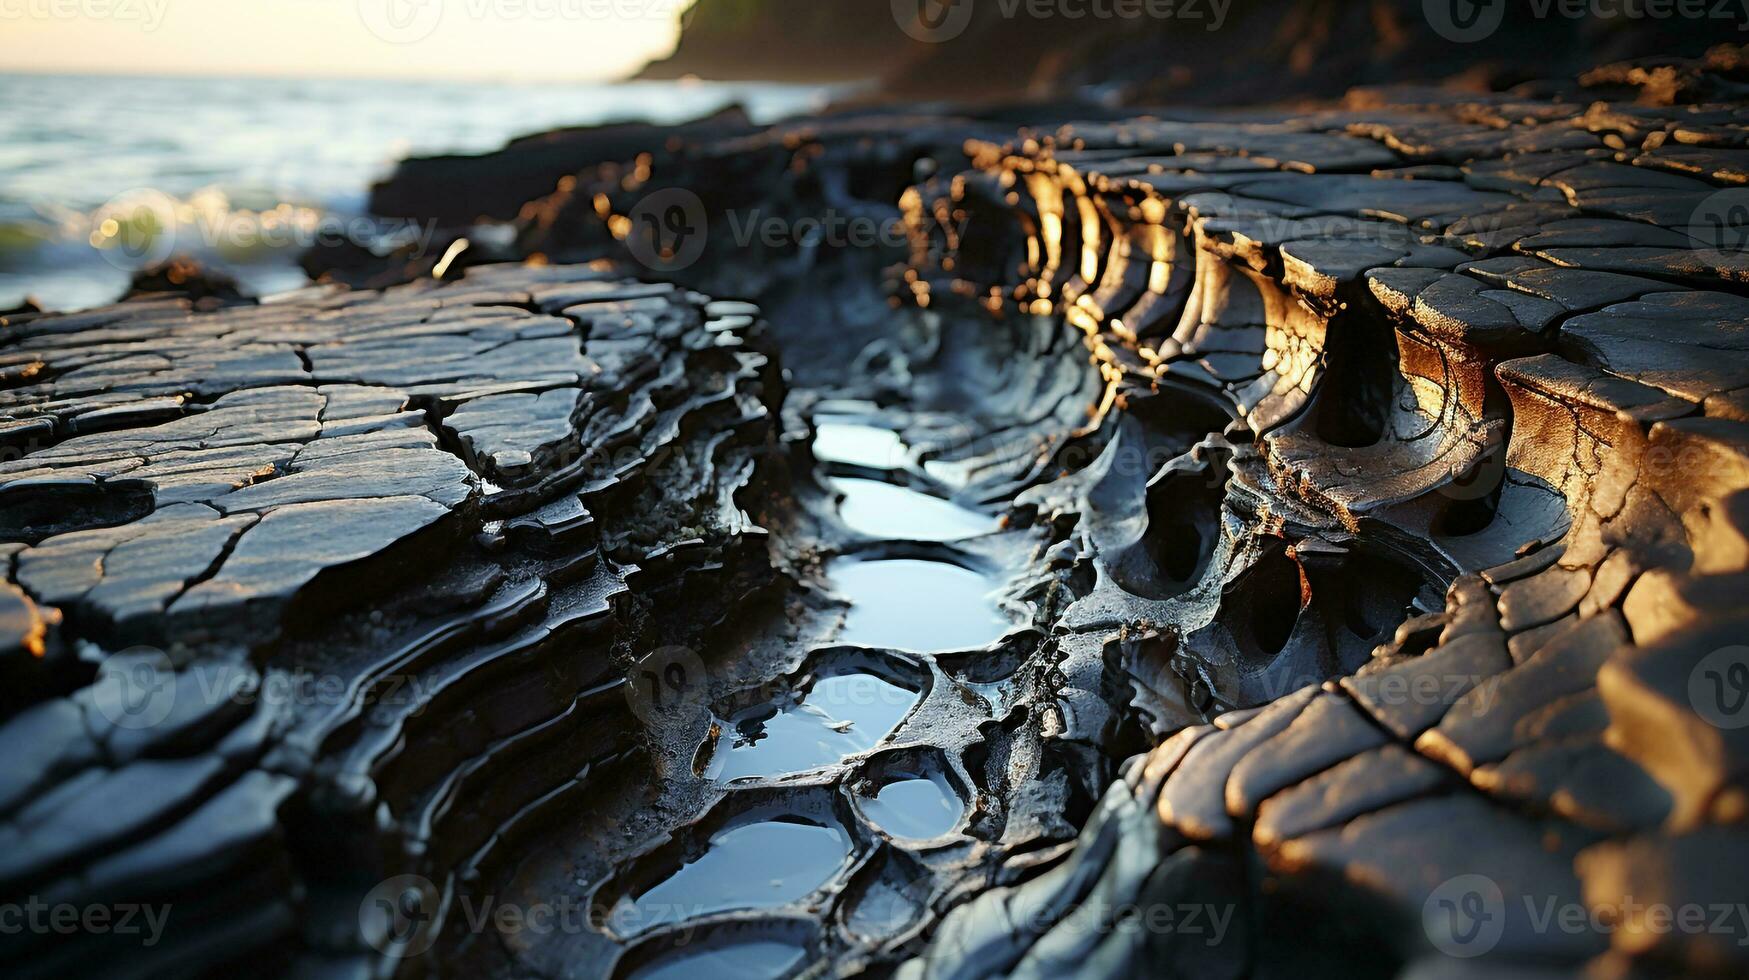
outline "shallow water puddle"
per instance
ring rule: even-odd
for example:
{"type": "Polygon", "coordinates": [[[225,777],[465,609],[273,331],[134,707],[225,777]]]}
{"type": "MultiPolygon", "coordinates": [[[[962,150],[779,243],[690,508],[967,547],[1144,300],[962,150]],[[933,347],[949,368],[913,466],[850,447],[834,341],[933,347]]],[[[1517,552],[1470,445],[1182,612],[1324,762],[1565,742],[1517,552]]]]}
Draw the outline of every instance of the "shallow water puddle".
{"type": "Polygon", "coordinates": [[[893,730],[921,697],[872,674],[858,673],[819,678],[799,703],[769,705],[747,712],[722,725],[723,732],[706,773],[720,782],[757,777],[775,777],[804,772],[833,764],[846,756],[868,750],[893,730]]]}
{"type": "Polygon", "coordinates": [[[845,464],[887,470],[901,469],[908,463],[908,452],[899,434],[891,430],[854,422],[821,420],[817,422],[813,453],[820,462],[845,464]]]}
{"type": "Polygon", "coordinates": [[[1003,717],[1015,702],[1019,691],[1019,678],[1011,677],[989,682],[977,682],[961,679],[955,680],[959,686],[984,702],[988,707],[992,717],[1003,717]]]}
{"type": "Polygon", "coordinates": [[[980,648],[1000,637],[1010,626],[991,597],[999,584],[991,577],[945,562],[908,559],[872,560],[839,559],[827,568],[836,591],[852,602],[840,640],[849,644],[924,652],[980,648]]]}
{"type": "Polygon", "coordinates": [[[785,975],[797,965],[805,953],[801,947],[781,941],[749,941],[729,945],[678,952],[629,973],[630,980],[692,980],[701,976],[729,980],[760,980],[785,975]]]}
{"type": "Polygon", "coordinates": [[[634,898],[622,897],[611,912],[614,932],[626,937],[654,928],[721,911],[777,907],[801,899],[827,883],[842,868],[853,844],[843,828],[784,821],[769,821],[743,825],[714,834],[705,853],[634,898]]]}
{"type": "Polygon", "coordinates": [[[929,476],[954,489],[964,488],[971,482],[976,466],[975,461],[953,461],[937,459],[930,459],[923,462],[923,469],[929,476]]]}
{"type": "Polygon", "coordinates": [[[874,537],[920,541],[955,541],[994,531],[998,525],[994,518],[917,491],[876,480],[833,478],[831,485],[844,495],[839,508],[841,518],[852,530],[874,537]]]}
{"type": "Polygon", "coordinates": [[[938,776],[907,779],[891,782],[879,788],[874,797],[865,797],[860,800],[861,811],[873,824],[895,838],[914,840],[929,840],[947,833],[957,825],[964,808],[962,802],[944,777],[938,776]]]}
{"type": "Polygon", "coordinates": [[[872,884],[865,893],[855,899],[846,916],[846,924],[851,931],[865,938],[878,940],[897,934],[917,919],[920,911],[913,897],[883,881],[872,884]]]}

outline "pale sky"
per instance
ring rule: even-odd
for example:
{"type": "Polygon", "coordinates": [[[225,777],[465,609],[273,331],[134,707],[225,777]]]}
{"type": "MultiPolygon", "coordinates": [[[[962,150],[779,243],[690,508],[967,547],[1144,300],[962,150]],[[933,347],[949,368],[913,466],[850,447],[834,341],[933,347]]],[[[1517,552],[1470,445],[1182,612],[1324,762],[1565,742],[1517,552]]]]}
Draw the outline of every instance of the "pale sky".
{"type": "Polygon", "coordinates": [[[498,79],[593,80],[620,78],[673,48],[683,10],[693,0],[0,0],[0,70],[188,75],[276,75],[498,79]]]}

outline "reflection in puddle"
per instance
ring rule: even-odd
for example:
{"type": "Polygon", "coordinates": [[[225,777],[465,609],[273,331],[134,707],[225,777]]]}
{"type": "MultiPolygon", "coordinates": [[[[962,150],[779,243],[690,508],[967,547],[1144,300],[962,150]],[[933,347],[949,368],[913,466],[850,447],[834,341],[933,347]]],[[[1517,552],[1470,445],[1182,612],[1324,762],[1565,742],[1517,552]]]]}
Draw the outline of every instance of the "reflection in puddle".
{"type": "Polygon", "coordinates": [[[997,718],[1004,717],[1015,703],[1019,687],[1019,679],[1014,675],[1004,679],[988,682],[974,682],[961,679],[955,680],[960,686],[982,700],[988,705],[991,716],[997,718]]]}
{"type": "Polygon", "coordinates": [[[923,462],[923,469],[931,477],[956,490],[967,486],[972,480],[976,467],[976,461],[953,461],[932,459],[923,462]]]}
{"type": "Polygon", "coordinates": [[[912,898],[885,881],[876,881],[857,899],[847,915],[846,924],[851,931],[865,938],[879,940],[898,934],[918,918],[919,910],[912,898]]]}
{"type": "Polygon", "coordinates": [[[612,931],[624,937],[657,927],[720,911],[776,907],[798,900],[824,885],[839,871],[851,850],[851,839],[842,828],[782,821],[752,823],[713,834],[707,852],[636,897],[622,897],[611,912],[612,931]]]}
{"type": "Polygon", "coordinates": [[[944,777],[937,775],[932,777],[906,779],[888,783],[880,788],[873,798],[863,798],[860,802],[861,809],[870,822],[895,838],[914,840],[929,840],[947,833],[956,826],[963,810],[963,804],[944,777]]]}
{"type": "Polygon", "coordinates": [[[840,505],[840,515],[847,526],[860,533],[875,537],[920,541],[953,541],[987,533],[998,529],[994,518],[911,489],[873,480],[838,478],[830,482],[845,496],[840,505]]]}
{"type": "Polygon", "coordinates": [[[708,775],[721,782],[754,777],[775,777],[813,770],[836,763],[846,756],[870,749],[898,725],[920,696],[870,674],[846,674],[818,679],[800,703],[774,704],[745,712],[723,726],[723,735],[710,764],[708,775]]]}
{"type": "Polygon", "coordinates": [[[898,434],[890,430],[857,423],[821,421],[817,424],[813,455],[821,462],[846,464],[886,470],[901,469],[907,464],[907,453],[903,442],[898,434]]]}
{"type": "Polygon", "coordinates": [[[1011,625],[1000,613],[992,597],[998,583],[986,576],[945,562],[906,559],[863,561],[843,559],[831,563],[828,572],[836,591],[852,602],[841,638],[843,642],[872,647],[914,650],[922,652],[982,648],[1004,634],[1011,625]]]}
{"type": "Polygon", "coordinates": [[[805,951],[793,944],[777,941],[750,941],[728,945],[682,951],[636,970],[629,975],[630,980],[692,980],[697,977],[706,976],[723,980],[762,980],[785,975],[797,966],[805,951]]]}

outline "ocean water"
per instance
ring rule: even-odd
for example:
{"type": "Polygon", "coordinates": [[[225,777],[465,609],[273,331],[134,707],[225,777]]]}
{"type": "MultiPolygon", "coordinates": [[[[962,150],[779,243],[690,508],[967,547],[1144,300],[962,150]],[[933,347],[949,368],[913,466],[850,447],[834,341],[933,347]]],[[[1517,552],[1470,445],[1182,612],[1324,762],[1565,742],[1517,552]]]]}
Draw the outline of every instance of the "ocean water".
{"type": "Polygon", "coordinates": [[[244,79],[0,74],[0,310],[32,297],[47,308],[78,309],[111,301],[124,290],[133,268],[156,256],[165,236],[143,238],[126,216],[142,214],[140,201],[202,233],[175,235],[174,246],[236,276],[245,288],[261,293],[296,287],[305,281],[294,261],[313,233],[353,226],[365,207],[369,185],[409,154],[492,151],[514,137],[558,127],[634,119],[675,123],[739,102],[761,122],[820,107],[833,93],[823,87],[752,83],[660,82],[543,84],[319,79],[244,79]]]}

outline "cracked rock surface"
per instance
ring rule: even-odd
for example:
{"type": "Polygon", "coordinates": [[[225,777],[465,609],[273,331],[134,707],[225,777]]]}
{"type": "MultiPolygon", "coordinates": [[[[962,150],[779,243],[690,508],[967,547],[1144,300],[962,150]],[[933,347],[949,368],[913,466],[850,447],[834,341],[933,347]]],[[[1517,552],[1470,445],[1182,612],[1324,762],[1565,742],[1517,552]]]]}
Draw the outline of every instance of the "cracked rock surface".
{"type": "MultiPolygon", "coordinates": [[[[9,944],[8,972],[215,970],[273,953],[290,973],[529,976],[831,975],[978,976],[1737,976],[1749,971],[1749,762],[1749,339],[1748,267],[1728,215],[1749,201],[1748,111],[1736,102],[1649,104],[1635,96],[1670,77],[1638,64],[1487,96],[1371,88],[1325,108],[1042,122],[872,112],[727,134],[702,126],[625,160],[589,160],[519,218],[516,264],[371,291],[318,287],[257,305],[148,299],[76,315],[19,315],[0,328],[0,620],[6,668],[0,886],[8,897],[168,904],[164,941],[146,949],[118,934],[9,944]],[[641,201],[683,188],[712,229],[700,259],[626,281],[641,201]],[[903,227],[903,242],[863,247],[723,235],[753,207],[785,219],[854,215],[903,227]]],[[[1664,66],[1712,93],[1705,64],[1664,66]]]]}
{"type": "Polygon", "coordinates": [[[9,942],[7,970],[48,975],[74,967],[141,974],[210,969],[283,946],[337,973],[367,969],[373,936],[360,934],[360,900],[378,881],[405,872],[445,883],[489,861],[516,821],[578,790],[591,767],[639,749],[623,696],[623,660],[641,637],[681,625],[650,623],[653,596],[685,578],[710,597],[690,600],[691,614],[708,619],[773,576],[757,514],[775,478],[777,387],[752,320],[720,320],[705,297],[671,287],[610,282],[587,269],[492,267],[448,286],[429,281],[373,294],[314,289],[264,304],[195,311],[178,302],[131,303],[84,314],[23,319],[6,324],[8,438],[23,452],[0,465],[7,527],[7,718],[0,737],[17,754],[6,768],[4,890],[54,903],[165,902],[163,941],[144,949],[113,933],[82,942],[9,942]]]}

